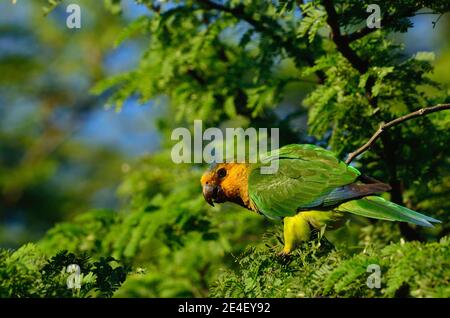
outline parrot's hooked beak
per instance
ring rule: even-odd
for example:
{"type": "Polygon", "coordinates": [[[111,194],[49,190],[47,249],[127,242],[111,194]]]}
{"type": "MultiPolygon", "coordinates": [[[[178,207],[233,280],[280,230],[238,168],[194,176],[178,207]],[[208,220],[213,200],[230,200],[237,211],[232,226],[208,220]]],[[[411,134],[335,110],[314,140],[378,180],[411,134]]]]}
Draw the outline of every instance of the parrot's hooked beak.
{"type": "Polygon", "coordinates": [[[224,192],[223,192],[222,188],[218,185],[205,184],[203,187],[203,194],[205,201],[209,204],[214,207],[214,202],[219,203],[225,202],[224,192]]]}

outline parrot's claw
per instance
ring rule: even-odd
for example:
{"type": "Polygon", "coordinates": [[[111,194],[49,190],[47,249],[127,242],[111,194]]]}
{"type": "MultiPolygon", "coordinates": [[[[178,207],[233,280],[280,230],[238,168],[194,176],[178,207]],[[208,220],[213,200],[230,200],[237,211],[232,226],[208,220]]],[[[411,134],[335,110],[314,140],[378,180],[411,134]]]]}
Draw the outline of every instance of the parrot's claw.
{"type": "Polygon", "coordinates": [[[290,254],[286,252],[284,250],[280,252],[277,255],[279,258],[285,261],[288,261],[290,258],[290,254]]]}

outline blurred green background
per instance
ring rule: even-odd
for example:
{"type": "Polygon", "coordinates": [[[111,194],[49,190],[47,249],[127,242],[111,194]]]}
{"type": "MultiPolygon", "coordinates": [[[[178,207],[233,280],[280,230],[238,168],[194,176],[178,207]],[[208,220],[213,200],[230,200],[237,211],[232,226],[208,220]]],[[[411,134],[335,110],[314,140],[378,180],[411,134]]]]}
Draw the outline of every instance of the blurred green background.
{"type": "Polygon", "coordinates": [[[138,157],[156,151],[159,147],[159,135],[153,123],[158,111],[151,103],[139,103],[136,99],[130,98],[120,113],[104,108],[105,96],[94,96],[89,92],[95,82],[107,76],[128,70],[135,66],[144,48],[143,41],[136,39],[115,47],[114,43],[125,24],[145,10],[130,1],[124,3],[124,15],[119,17],[108,12],[102,4],[91,1],[82,4],[82,30],[71,30],[66,27],[66,5],[59,6],[49,16],[43,16],[44,1],[24,1],[13,5],[8,1],[2,1],[0,11],[1,37],[1,81],[0,85],[1,129],[1,182],[1,222],[0,239],[2,247],[16,247],[25,242],[38,238],[57,221],[68,219],[92,207],[105,208],[118,208],[120,203],[115,194],[124,173],[138,157]]]}

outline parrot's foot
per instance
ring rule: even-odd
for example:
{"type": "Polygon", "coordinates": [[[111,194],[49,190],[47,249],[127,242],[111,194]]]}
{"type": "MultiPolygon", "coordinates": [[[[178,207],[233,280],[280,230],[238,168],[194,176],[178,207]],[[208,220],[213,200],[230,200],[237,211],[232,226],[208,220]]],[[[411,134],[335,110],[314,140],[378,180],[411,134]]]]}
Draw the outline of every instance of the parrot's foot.
{"type": "Polygon", "coordinates": [[[277,254],[277,257],[281,259],[283,261],[289,261],[290,259],[290,253],[285,251],[285,250],[282,251],[277,254]]]}

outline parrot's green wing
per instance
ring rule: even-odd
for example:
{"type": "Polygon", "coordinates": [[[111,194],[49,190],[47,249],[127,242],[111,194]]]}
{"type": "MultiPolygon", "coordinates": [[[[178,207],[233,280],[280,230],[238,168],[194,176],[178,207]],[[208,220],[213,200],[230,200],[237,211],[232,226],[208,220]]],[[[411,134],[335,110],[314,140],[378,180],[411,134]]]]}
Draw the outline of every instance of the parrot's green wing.
{"type": "Polygon", "coordinates": [[[427,227],[431,227],[433,223],[442,223],[438,220],[433,218],[386,200],[381,197],[373,196],[369,196],[359,199],[345,202],[337,207],[337,210],[350,213],[361,216],[391,221],[399,221],[406,222],[427,227]]]}
{"type": "Polygon", "coordinates": [[[270,218],[279,218],[295,215],[298,211],[333,205],[355,197],[361,197],[360,189],[348,186],[354,182],[360,174],[358,170],[337,159],[334,153],[313,145],[299,145],[295,144],[283,147],[270,153],[260,164],[256,164],[250,172],[248,186],[250,198],[259,211],[270,218]],[[274,174],[261,174],[261,168],[265,165],[272,164],[274,160],[278,165],[278,169],[274,174]]]}

